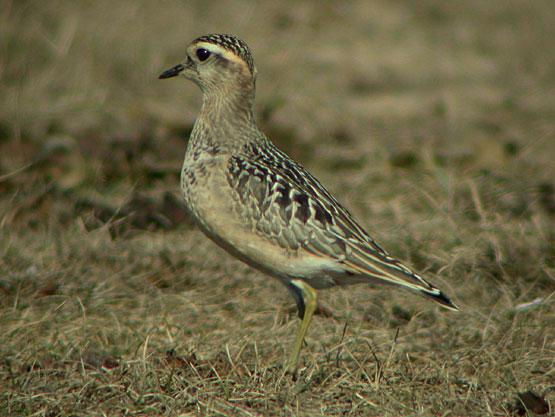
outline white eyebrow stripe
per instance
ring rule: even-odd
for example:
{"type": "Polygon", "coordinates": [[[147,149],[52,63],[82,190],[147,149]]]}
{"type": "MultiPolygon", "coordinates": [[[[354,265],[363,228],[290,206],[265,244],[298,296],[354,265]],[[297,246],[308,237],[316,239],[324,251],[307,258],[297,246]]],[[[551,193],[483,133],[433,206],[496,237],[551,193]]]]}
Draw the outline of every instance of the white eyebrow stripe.
{"type": "Polygon", "coordinates": [[[240,64],[244,67],[250,72],[248,65],[242,58],[238,56],[233,52],[225,48],[215,44],[207,42],[198,42],[196,45],[197,48],[200,47],[205,49],[211,52],[219,55],[230,61],[240,64]]]}

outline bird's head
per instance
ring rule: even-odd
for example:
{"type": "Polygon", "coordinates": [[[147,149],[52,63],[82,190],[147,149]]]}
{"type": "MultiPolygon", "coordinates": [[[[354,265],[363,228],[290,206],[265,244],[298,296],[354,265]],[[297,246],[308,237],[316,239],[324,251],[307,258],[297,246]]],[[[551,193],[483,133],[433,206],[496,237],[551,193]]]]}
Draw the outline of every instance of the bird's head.
{"type": "Polygon", "coordinates": [[[185,59],[179,64],[163,72],[158,78],[163,79],[181,76],[193,81],[207,94],[235,89],[242,92],[254,94],[256,71],[250,50],[245,42],[231,35],[221,34],[212,34],[199,37],[191,42],[187,49],[185,59]]]}

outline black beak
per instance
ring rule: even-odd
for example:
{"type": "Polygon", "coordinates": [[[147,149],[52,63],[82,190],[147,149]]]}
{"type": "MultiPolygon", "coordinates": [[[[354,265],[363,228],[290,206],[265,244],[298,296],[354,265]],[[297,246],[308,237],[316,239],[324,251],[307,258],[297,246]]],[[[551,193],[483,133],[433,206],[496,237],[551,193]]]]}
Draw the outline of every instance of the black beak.
{"type": "Polygon", "coordinates": [[[185,65],[179,64],[163,72],[158,78],[160,79],[164,79],[174,77],[178,75],[185,69],[185,65]]]}

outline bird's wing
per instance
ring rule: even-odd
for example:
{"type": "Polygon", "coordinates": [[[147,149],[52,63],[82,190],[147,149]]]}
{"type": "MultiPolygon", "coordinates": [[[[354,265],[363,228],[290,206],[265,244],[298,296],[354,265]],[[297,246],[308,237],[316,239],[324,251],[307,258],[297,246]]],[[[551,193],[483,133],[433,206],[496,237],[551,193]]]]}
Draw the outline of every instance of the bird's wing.
{"type": "Polygon", "coordinates": [[[250,152],[246,155],[232,157],[229,162],[229,183],[236,191],[242,207],[249,211],[255,229],[287,248],[295,250],[301,248],[312,254],[329,260],[333,259],[344,269],[347,281],[349,275],[365,276],[371,281],[400,286],[428,295],[447,307],[453,306],[451,302],[436,288],[391,256],[373,240],[353,218],[350,214],[309,172],[289,158],[275,147],[267,146],[250,152]]]}

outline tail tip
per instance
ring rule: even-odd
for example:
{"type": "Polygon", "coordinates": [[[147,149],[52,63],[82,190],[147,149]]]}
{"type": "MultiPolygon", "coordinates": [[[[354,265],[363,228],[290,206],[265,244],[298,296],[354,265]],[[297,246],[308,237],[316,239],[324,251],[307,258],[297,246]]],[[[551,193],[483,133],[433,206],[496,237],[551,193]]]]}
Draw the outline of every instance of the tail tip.
{"type": "Polygon", "coordinates": [[[437,290],[433,292],[427,292],[423,293],[428,297],[431,298],[443,307],[453,311],[459,311],[459,308],[449,297],[439,290],[437,290]]]}

